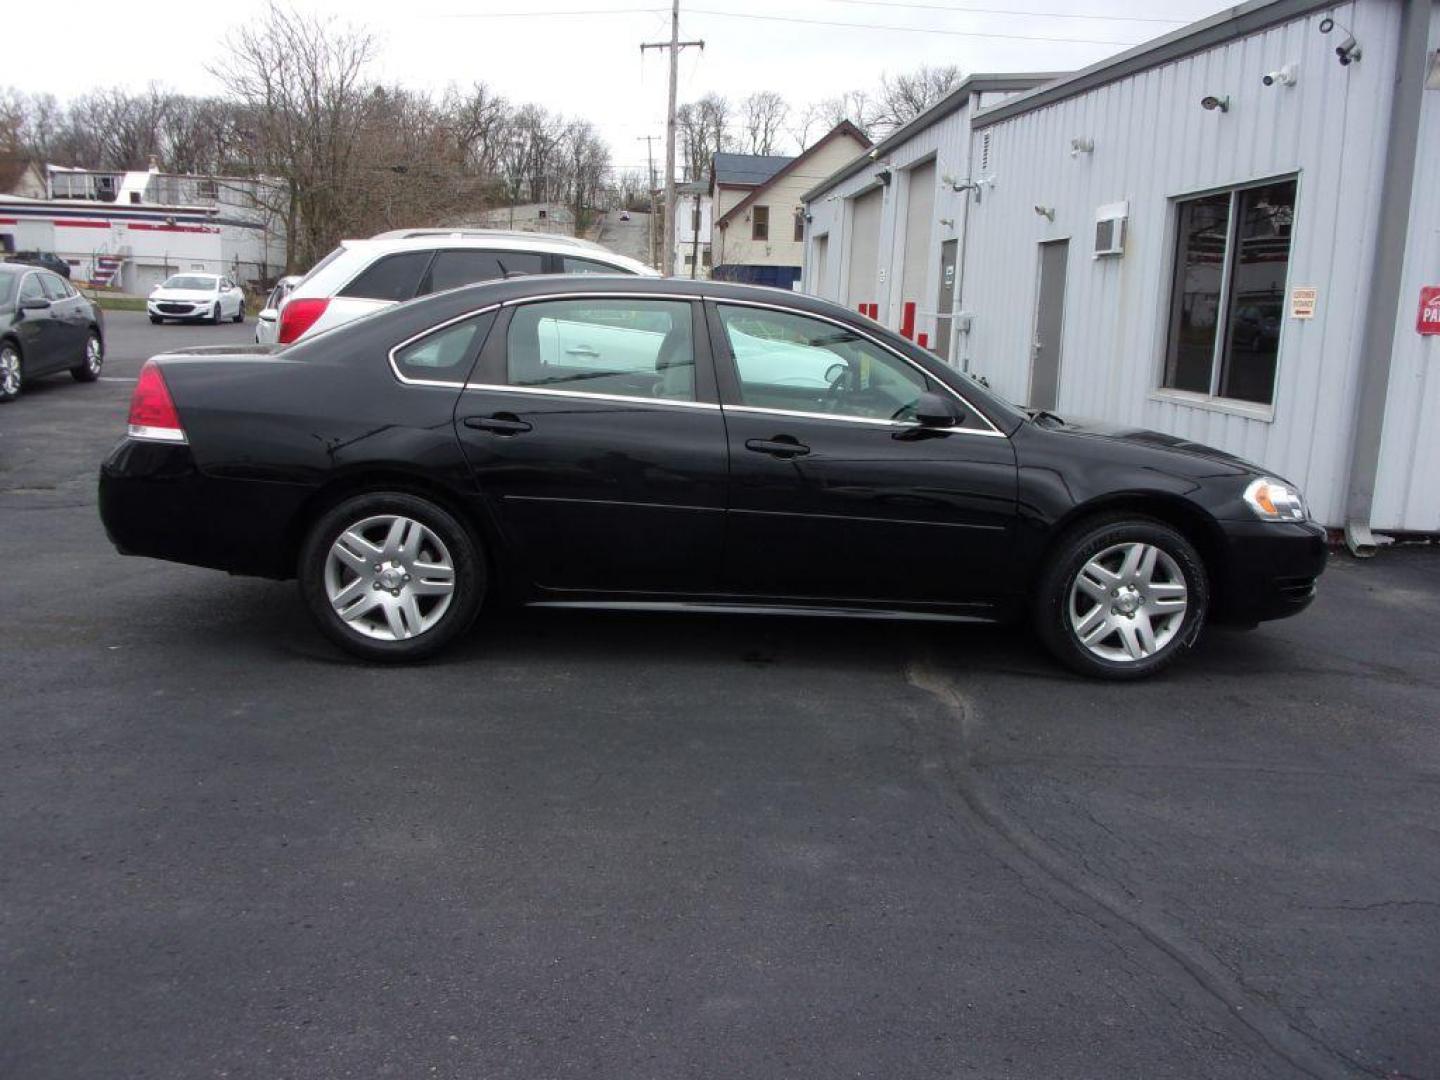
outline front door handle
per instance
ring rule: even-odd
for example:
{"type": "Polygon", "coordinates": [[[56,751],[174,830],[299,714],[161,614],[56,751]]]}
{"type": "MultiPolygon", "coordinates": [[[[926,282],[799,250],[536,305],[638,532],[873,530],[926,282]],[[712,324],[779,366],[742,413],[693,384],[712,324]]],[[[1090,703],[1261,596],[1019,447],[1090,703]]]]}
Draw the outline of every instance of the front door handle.
{"type": "Polygon", "coordinates": [[[810,448],[792,437],[788,436],[778,436],[773,439],[751,439],[746,441],[745,445],[746,449],[755,452],[783,458],[788,458],[802,456],[810,452],[810,448]]]}
{"type": "Polygon", "coordinates": [[[519,419],[512,414],[501,413],[493,416],[473,416],[464,418],[463,422],[466,427],[492,432],[496,434],[510,436],[530,431],[533,427],[530,423],[519,419]]]}

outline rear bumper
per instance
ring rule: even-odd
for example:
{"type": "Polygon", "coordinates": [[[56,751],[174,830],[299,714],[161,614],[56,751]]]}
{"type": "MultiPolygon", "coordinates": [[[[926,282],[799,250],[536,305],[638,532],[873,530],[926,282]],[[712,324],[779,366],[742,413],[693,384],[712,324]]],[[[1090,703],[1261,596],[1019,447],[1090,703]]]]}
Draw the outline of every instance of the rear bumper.
{"type": "Polygon", "coordinates": [[[1221,522],[1226,546],[1224,563],[1227,569],[1216,583],[1212,618],[1218,622],[1245,625],[1286,617],[1303,611],[1314,599],[1317,579],[1322,574],[1327,560],[1326,530],[1312,523],[1273,523],[1258,521],[1248,522],[1221,522]]]}
{"type": "Polygon", "coordinates": [[[99,481],[99,512],[108,537],[120,553],[160,559],[247,575],[283,578],[293,576],[293,537],[289,530],[309,490],[295,485],[209,478],[197,469],[189,446],[125,438],[102,463],[99,481]]]}

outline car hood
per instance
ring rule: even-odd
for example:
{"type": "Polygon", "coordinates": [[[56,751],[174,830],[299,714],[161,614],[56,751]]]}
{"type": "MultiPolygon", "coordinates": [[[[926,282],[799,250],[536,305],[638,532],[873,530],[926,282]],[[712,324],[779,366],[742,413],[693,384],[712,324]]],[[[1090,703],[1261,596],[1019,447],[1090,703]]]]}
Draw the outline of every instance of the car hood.
{"type": "Polygon", "coordinates": [[[214,291],[157,288],[150,294],[149,299],[157,301],[202,302],[213,300],[218,294],[214,291]]]}
{"type": "Polygon", "coordinates": [[[1104,438],[1175,454],[1191,460],[1197,467],[1195,475],[1240,474],[1263,474],[1267,471],[1254,463],[1222,450],[1177,436],[1148,429],[1116,424],[1100,420],[1066,416],[1062,424],[1048,429],[1054,434],[1086,438],[1104,438]]]}

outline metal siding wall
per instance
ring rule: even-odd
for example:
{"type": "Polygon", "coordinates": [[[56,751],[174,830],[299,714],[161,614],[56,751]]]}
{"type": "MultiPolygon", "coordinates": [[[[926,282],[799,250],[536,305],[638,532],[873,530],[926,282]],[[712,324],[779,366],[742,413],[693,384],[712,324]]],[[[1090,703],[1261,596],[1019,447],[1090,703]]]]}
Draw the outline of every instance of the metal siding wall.
{"type": "Polygon", "coordinates": [[[986,129],[992,133],[992,185],[971,209],[962,308],[976,315],[973,332],[958,339],[957,354],[1002,393],[1020,400],[1026,394],[1039,241],[1072,238],[1060,389],[1060,410],[1155,428],[1238,453],[1302,484],[1322,521],[1340,524],[1348,463],[1358,345],[1372,244],[1398,25],[1398,7],[1390,0],[1356,0],[1333,9],[1337,21],[1352,28],[1364,51],[1363,61],[1342,69],[1332,53],[1341,31],[1325,37],[1315,29],[1323,11],[976,131],[972,153],[986,129]],[[1272,420],[1158,395],[1174,248],[1174,197],[1290,173],[1299,175],[1288,285],[1314,284],[1321,291],[1315,319],[1283,321],[1272,420]],[[1124,257],[1092,259],[1095,209],[1128,199],[1130,215],[1124,257]],[[1293,61],[1300,66],[1297,86],[1264,88],[1260,76],[1293,61]],[[1231,96],[1229,113],[1203,111],[1198,104],[1205,95],[1231,96]],[[1070,157],[1071,137],[1093,137],[1095,152],[1070,157]],[[1036,204],[1056,207],[1054,224],[1033,212],[1036,204]]]}
{"type": "MultiPolygon", "coordinates": [[[[969,106],[952,113],[886,154],[899,185],[905,183],[901,173],[915,162],[933,154],[935,161],[935,192],[926,247],[929,253],[926,283],[918,298],[922,310],[929,310],[937,299],[940,246],[944,240],[959,239],[964,197],[938,180],[947,173],[961,180],[969,175],[969,106]],[[955,227],[940,227],[938,218],[955,218],[955,227]]],[[[818,275],[806,266],[806,289],[831,300],[853,307],[847,300],[853,294],[848,285],[852,236],[835,242],[857,193],[873,185],[878,163],[845,180],[809,204],[812,233],[829,232],[826,270],[818,275]],[[811,282],[823,283],[818,290],[811,282]]],[[[891,243],[890,248],[881,247],[876,251],[889,251],[885,286],[877,286],[872,300],[881,304],[881,320],[893,328],[899,328],[901,313],[900,303],[890,304],[891,285],[899,279],[903,250],[891,243]]],[[[894,237],[898,199],[891,195],[883,198],[880,243],[894,237]]],[[[927,334],[932,342],[936,324],[932,313],[917,318],[916,330],[927,334]]],[[[995,95],[996,102],[1008,95],[995,95]]]]}
{"type": "MultiPolygon", "coordinates": [[[[1375,528],[1440,531],[1440,392],[1440,336],[1420,336],[1416,330],[1420,289],[1425,285],[1440,285],[1440,200],[1435,196],[1440,169],[1440,91],[1422,91],[1422,113],[1406,257],[1397,320],[1379,474],[1372,519],[1375,528]]],[[[1440,48],[1440,5],[1432,5],[1428,52],[1440,48]]]]}

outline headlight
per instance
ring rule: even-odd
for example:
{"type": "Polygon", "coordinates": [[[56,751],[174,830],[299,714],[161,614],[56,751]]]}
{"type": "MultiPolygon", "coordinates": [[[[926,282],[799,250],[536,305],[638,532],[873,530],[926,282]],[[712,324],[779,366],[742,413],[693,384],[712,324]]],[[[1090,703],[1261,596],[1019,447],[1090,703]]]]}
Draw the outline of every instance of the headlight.
{"type": "Polygon", "coordinates": [[[1259,518],[1270,521],[1305,521],[1308,517],[1308,510],[1299,489],[1271,477],[1262,477],[1254,480],[1246,487],[1243,498],[1259,518]]]}

